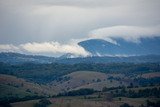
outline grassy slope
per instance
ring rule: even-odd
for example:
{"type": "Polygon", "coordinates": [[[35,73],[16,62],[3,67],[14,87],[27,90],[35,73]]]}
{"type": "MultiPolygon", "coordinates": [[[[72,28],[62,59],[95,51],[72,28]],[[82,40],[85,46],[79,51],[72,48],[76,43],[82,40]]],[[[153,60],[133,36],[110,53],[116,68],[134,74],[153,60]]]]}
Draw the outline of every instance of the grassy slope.
{"type": "MultiPolygon", "coordinates": [[[[28,90],[32,92],[30,93],[37,93],[39,95],[51,95],[55,94],[55,93],[54,89],[50,88],[49,86],[41,85],[27,81],[23,79],[15,77],[15,76],[4,75],[0,74],[0,82],[1,88],[6,89],[4,88],[8,89],[10,87],[16,88],[18,90],[23,90],[25,92],[28,90]]],[[[1,90],[1,93],[4,91],[6,90],[1,90]]],[[[20,92],[19,94],[21,94],[20,92]]]]}
{"type": "Polygon", "coordinates": [[[34,104],[38,102],[38,100],[32,100],[28,101],[25,101],[13,103],[12,104],[11,103],[12,107],[34,107],[34,104]]]}
{"type": "Polygon", "coordinates": [[[33,96],[33,94],[29,92],[26,92],[25,90],[17,88],[17,87],[10,86],[8,85],[0,84],[0,98],[9,97],[15,96],[21,98],[22,98],[26,96],[33,96]]]}
{"type": "Polygon", "coordinates": [[[70,74],[64,76],[62,77],[67,77],[71,78],[69,80],[55,81],[52,82],[51,85],[56,88],[58,87],[60,91],[61,90],[65,89],[67,92],[67,87],[70,90],[78,89],[83,88],[92,88],[96,90],[103,90],[101,89],[105,86],[107,87],[111,87],[115,86],[114,87],[122,85],[128,85],[128,83],[124,81],[123,80],[121,85],[120,82],[122,81],[112,80],[113,81],[108,80],[108,77],[112,76],[119,77],[123,78],[123,75],[111,74],[107,74],[98,72],[88,71],[76,71],[78,72],[74,72],[70,74]],[[97,82],[98,78],[101,81],[97,82]]]}
{"type": "MultiPolygon", "coordinates": [[[[59,81],[61,82],[53,81],[51,84],[41,85],[24,80],[25,79],[18,78],[14,76],[0,74],[0,84],[2,89],[3,87],[4,86],[7,90],[9,87],[13,88],[17,88],[15,89],[23,91],[25,94],[26,90],[30,90],[31,92],[29,93],[35,94],[35,93],[39,95],[53,95],[61,91],[62,90],[69,88],[69,90],[67,91],[82,88],[93,88],[97,90],[101,90],[105,85],[107,87],[116,86],[120,85],[119,81],[115,81],[114,79],[111,83],[107,78],[110,76],[117,76],[117,74],[107,74],[98,72],[84,71],[79,71],[63,76],[64,77],[70,77],[70,79],[66,81],[59,81]],[[100,81],[102,82],[97,82],[98,79],[102,80],[100,81]]],[[[1,90],[2,93],[5,90],[1,90]]],[[[23,93],[18,93],[21,94],[23,93]]],[[[124,82],[123,84],[125,84],[124,82]]]]}
{"type": "Polygon", "coordinates": [[[160,77],[160,72],[156,72],[152,73],[146,73],[142,74],[142,77],[145,78],[151,78],[160,77]]]}
{"type": "MultiPolygon", "coordinates": [[[[93,99],[84,99],[84,97],[82,96],[77,96],[75,97],[64,97],[56,98],[52,98],[48,99],[52,102],[52,104],[48,106],[51,107],[119,107],[121,104],[126,103],[127,103],[134,106],[134,107],[138,107],[142,104],[146,105],[146,101],[148,98],[130,98],[122,97],[120,102],[119,99],[120,98],[114,98],[113,101],[107,101],[100,98],[99,100],[99,98],[93,99]]],[[[39,100],[29,100],[31,101],[18,102],[10,104],[14,107],[22,107],[22,105],[26,105],[23,107],[33,107],[33,105],[39,100]]],[[[149,100],[152,101],[157,101],[160,99],[154,98],[149,98],[149,100]]]]}

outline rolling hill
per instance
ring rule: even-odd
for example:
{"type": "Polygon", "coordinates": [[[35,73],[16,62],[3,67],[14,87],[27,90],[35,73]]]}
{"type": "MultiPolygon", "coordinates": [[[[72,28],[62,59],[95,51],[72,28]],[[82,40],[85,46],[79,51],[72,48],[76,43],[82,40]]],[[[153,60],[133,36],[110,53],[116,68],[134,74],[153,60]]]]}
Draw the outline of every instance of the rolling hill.
{"type": "Polygon", "coordinates": [[[38,56],[34,55],[27,55],[18,53],[8,52],[1,52],[0,55],[0,62],[8,63],[15,64],[30,63],[43,63],[41,64],[46,63],[50,63],[54,62],[55,58],[54,57],[40,56],[36,55],[38,56]]]}
{"type": "Polygon", "coordinates": [[[32,81],[27,81],[21,78],[16,78],[18,77],[8,75],[0,74],[0,83],[1,87],[0,89],[1,95],[2,97],[5,92],[5,95],[10,95],[8,96],[12,95],[11,97],[19,95],[22,95],[19,97],[32,96],[36,95],[41,96],[45,96],[52,95],[56,94],[56,90],[46,85],[39,84],[31,82],[32,81]]]}
{"type": "Polygon", "coordinates": [[[50,83],[49,85],[52,85],[53,87],[58,88],[62,91],[66,91],[75,90],[82,88],[92,88],[96,90],[102,90],[103,87],[116,87],[124,85],[128,85],[131,80],[127,82],[125,81],[111,80],[110,77],[117,77],[124,78],[124,75],[114,74],[107,74],[98,72],[88,71],[78,71],[71,73],[67,75],[64,75],[58,82],[57,80],[50,83]]]}
{"type": "Polygon", "coordinates": [[[42,64],[59,63],[69,64],[84,63],[116,63],[128,62],[131,63],[148,63],[146,62],[155,63],[160,62],[160,55],[146,55],[128,56],[96,56],[80,57],[73,57],[75,55],[70,54],[66,54],[62,56],[57,58],[53,57],[41,56],[28,55],[17,53],[12,53],[8,52],[10,53],[0,53],[0,62],[7,63],[14,65],[22,64],[27,63],[42,64]],[[72,56],[72,59],[71,57],[72,56]]]}

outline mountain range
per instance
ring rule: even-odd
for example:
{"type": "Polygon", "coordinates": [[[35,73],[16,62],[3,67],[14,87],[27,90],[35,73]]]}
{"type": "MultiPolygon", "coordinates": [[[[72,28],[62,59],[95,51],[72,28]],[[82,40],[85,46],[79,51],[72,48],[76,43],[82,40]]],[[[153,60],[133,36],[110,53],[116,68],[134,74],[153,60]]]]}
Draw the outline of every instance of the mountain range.
{"type": "Polygon", "coordinates": [[[80,42],[78,44],[83,47],[83,48],[89,52],[94,56],[131,56],[144,55],[148,55],[152,54],[156,55],[160,55],[160,37],[156,37],[154,38],[143,38],[138,41],[140,42],[135,42],[127,41],[123,39],[114,39],[117,43],[118,44],[111,43],[107,41],[100,39],[92,39],[80,42]]]}
{"type": "Polygon", "coordinates": [[[95,56],[85,57],[69,58],[62,57],[58,58],[53,57],[41,56],[28,55],[17,53],[0,53],[0,62],[4,63],[15,64],[32,63],[42,64],[59,63],[68,64],[85,63],[120,63],[124,62],[129,63],[145,63],[149,62],[154,63],[160,62],[160,55],[147,55],[131,56],[127,56],[129,57],[123,56],[95,56]]]}
{"type": "Polygon", "coordinates": [[[17,53],[13,53],[7,52],[9,53],[3,53],[5,52],[0,53],[0,62],[15,64],[24,63],[64,63],[68,64],[83,63],[107,63],[120,62],[118,63],[125,62],[137,63],[154,62],[160,62],[160,37],[157,37],[153,38],[144,38],[139,40],[141,41],[137,42],[130,42],[123,39],[113,39],[118,43],[116,44],[112,43],[105,40],[99,39],[92,39],[79,42],[78,45],[79,45],[85,49],[87,51],[91,53],[91,56],[85,57],[74,57],[74,55],[70,53],[68,53],[56,58],[54,57],[40,56],[32,55],[28,55],[17,53]]]}

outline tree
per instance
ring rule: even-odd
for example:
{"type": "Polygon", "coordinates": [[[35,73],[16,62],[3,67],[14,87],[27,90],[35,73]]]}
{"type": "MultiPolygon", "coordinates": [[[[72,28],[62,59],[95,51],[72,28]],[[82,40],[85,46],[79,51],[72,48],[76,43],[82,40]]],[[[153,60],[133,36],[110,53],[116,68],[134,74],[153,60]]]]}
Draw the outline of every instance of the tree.
{"type": "Polygon", "coordinates": [[[45,97],[43,100],[42,98],[39,102],[34,105],[34,107],[46,107],[52,103],[47,99],[45,97]]]}
{"type": "Polygon", "coordinates": [[[133,88],[133,83],[130,83],[130,88],[133,88]]]}
{"type": "Polygon", "coordinates": [[[98,77],[97,82],[101,82],[101,81],[98,77]]]}
{"type": "Polygon", "coordinates": [[[113,95],[110,93],[105,93],[104,96],[104,100],[111,101],[113,100],[113,95]]]}
{"type": "Polygon", "coordinates": [[[119,101],[123,100],[121,99],[123,98],[119,97],[119,101]]]}
{"type": "Polygon", "coordinates": [[[109,89],[107,87],[103,87],[102,90],[102,92],[105,92],[109,89]]]}
{"type": "Polygon", "coordinates": [[[119,106],[122,107],[135,107],[133,106],[132,106],[126,103],[123,104],[119,106]]]}

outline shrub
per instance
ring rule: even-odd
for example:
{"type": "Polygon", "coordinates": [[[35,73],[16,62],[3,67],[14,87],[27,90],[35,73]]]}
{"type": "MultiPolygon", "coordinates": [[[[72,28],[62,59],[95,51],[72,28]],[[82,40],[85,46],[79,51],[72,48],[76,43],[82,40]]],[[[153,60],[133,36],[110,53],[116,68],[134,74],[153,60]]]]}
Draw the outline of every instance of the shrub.
{"type": "Polygon", "coordinates": [[[133,106],[132,106],[126,103],[123,104],[119,106],[122,107],[135,107],[133,106]]]}
{"type": "Polygon", "coordinates": [[[52,103],[48,100],[44,98],[45,99],[42,99],[37,103],[33,106],[35,107],[46,107],[52,103]]]}

